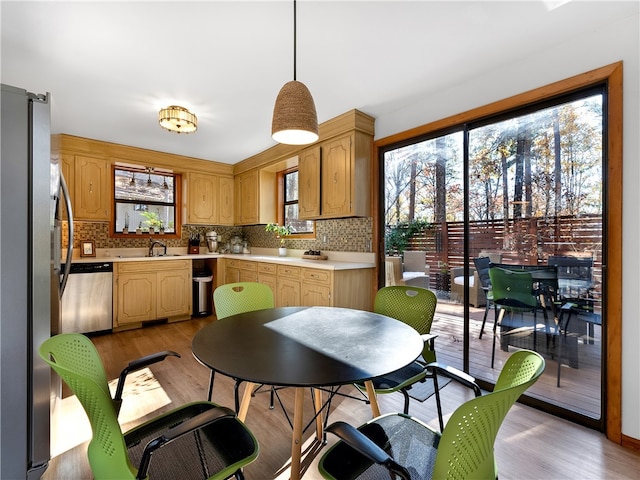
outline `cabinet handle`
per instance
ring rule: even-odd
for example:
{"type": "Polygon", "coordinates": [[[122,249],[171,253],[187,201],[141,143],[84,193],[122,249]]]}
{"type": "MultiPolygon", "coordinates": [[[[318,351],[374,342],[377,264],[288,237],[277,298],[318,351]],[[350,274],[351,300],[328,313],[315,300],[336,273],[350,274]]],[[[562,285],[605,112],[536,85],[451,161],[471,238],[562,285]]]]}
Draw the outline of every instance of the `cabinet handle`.
{"type": "Polygon", "coordinates": [[[89,187],[89,193],[92,193],[92,182],[90,182],[89,187]]]}
{"type": "Polygon", "coordinates": [[[334,183],[337,183],[337,172],[334,172],[334,183]]]}

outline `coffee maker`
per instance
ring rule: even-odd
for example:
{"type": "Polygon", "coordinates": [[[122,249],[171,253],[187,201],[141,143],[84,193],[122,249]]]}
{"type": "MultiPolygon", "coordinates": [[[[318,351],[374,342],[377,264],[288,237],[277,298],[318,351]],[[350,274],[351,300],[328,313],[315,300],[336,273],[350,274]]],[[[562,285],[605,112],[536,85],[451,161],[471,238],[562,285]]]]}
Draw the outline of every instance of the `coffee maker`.
{"type": "Polygon", "coordinates": [[[205,238],[208,250],[211,254],[216,252],[218,247],[217,236],[217,232],[213,231],[210,231],[205,234],[205,238]]]}

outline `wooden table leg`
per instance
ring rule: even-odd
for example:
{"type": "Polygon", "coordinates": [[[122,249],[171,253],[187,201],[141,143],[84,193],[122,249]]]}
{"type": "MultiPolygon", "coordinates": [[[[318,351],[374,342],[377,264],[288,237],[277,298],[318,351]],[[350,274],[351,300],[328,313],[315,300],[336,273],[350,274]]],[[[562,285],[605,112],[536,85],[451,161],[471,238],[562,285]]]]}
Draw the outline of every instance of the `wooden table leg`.
{"type": "Polygon", "coordinates": [[[291,471],[290,480],[299,480],[301,476],[301,452],[302,444],[303,422],[303,414],[304,388],[296,387],[295,390],[295,398],[293,424],[293,430],[291,456],[291,471]]]}
{"type": "Polygon", "coordinates": [[[238,419],[244,422],[246,418],[253,390],[255,386],[255,383],[247,382],[244,391],[242,399],[239,410],[237,415],[238,419]]]}
{"type": "Polygon", "coordinates": [[[316,414],[316,437],[319,442],[323,442],[323,426],[322,403],[322,391],[318,388],[314,388],[314,414],[316,414]]]}
{"type": "Polygon", "coordinates": [[[372,381],[365,381],[365,385],[367,394],[370,404],[373,418],[375,418],[381,415],[374,387],[372,381]]]}

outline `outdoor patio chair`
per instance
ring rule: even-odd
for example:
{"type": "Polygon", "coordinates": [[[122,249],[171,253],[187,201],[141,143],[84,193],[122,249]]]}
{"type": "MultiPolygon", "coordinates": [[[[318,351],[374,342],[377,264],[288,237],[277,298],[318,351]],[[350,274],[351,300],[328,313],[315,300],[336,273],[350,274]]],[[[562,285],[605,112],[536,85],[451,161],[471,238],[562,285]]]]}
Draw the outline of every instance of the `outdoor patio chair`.
{"type": "Polygon", "coordinates": [[[478,280],[485,295],[485,310],[479,335],[479,339],[482,338],[489,309],[494,306],[493,301],[493,293],[491,289],[491,282],[489,274],[489,270],[491,263],[491,259],[488,257],[479,257],[474,259],[474,263],[478,280]]]}
{"type": "Polygon", "coordinates": [[[500,335],[512,335],[531,331],[528,327],[512,323],[508,325],[503,323],[505,313],[518,313],[533,312],[533,349],[536,350],[537,338],[537,321],[536,314],[538,306],[538,301],[533,289],[533,281],[531,273],[523,271],[516,271],[505,268],[491,267],[489,271],[494,305],[495,315],[493,330],[493,341],[491,363],[491,368],[494,368],[497,328],[500,327],[500,335]]]}
{"type": "MultiPolygon", "coordinates": [[[[117,417],[120,403],[118,395],[122,393],[119,386],[115,400],[111,397],[104,368],[94,344],[84,335],[72,333],[54,336],[45,341],[39,348],[39,354],[57,373],[76,395],[89,419],[92,430],[92,438],[88,448],[88,457],[93,475],[97,480],[108,479],[224,479],[234,476],[239,479],[243,478],[241,469],[256,459],[258,455],[258,443],[252,434],[231,409],[208,402],[195,402],[184,405],[145,422],[123,434],[117,417]]],[[[123,384],[127,373],[147,366],[176,353],[163,352],[131,362],[119,377],[123,384]]]]}
{"type": "Polygon", "coordinates": [[[474,479],[498,479],[498,471],[494,456],[494,445],[500,427],[509,410],[522,393],[535,383],[544,370],[545,361],[538,353],[522,350],[512,354],[507,360],[498,378],[493,392],[479,396],[463,404],[454,411],[441,434],[416,418],[400,413],[389,414],[373,419],[357,429],[344,422],[335,422],[325,429],[341,438],[321,458],[318,469],[324,478],[345,480],[360,479],[368,480],[398,478],[410,480],[437,478],[474,479]]]}

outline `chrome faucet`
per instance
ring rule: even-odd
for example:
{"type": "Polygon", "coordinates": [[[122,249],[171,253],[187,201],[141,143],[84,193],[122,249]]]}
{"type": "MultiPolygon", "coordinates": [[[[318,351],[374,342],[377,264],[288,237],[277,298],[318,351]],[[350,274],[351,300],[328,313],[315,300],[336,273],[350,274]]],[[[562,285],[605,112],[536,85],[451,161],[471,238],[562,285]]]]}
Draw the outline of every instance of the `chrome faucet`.
{"type": "Polygon", "coordinates": [[[166,256],[167,252],[167,249],[166,244],[156,239],[157,240],[150,238],[149,257],[153,257],[153,250],[155,246],[158,246],[163,247],[164,251],[163,252],[163,256],[166,256]]]}

